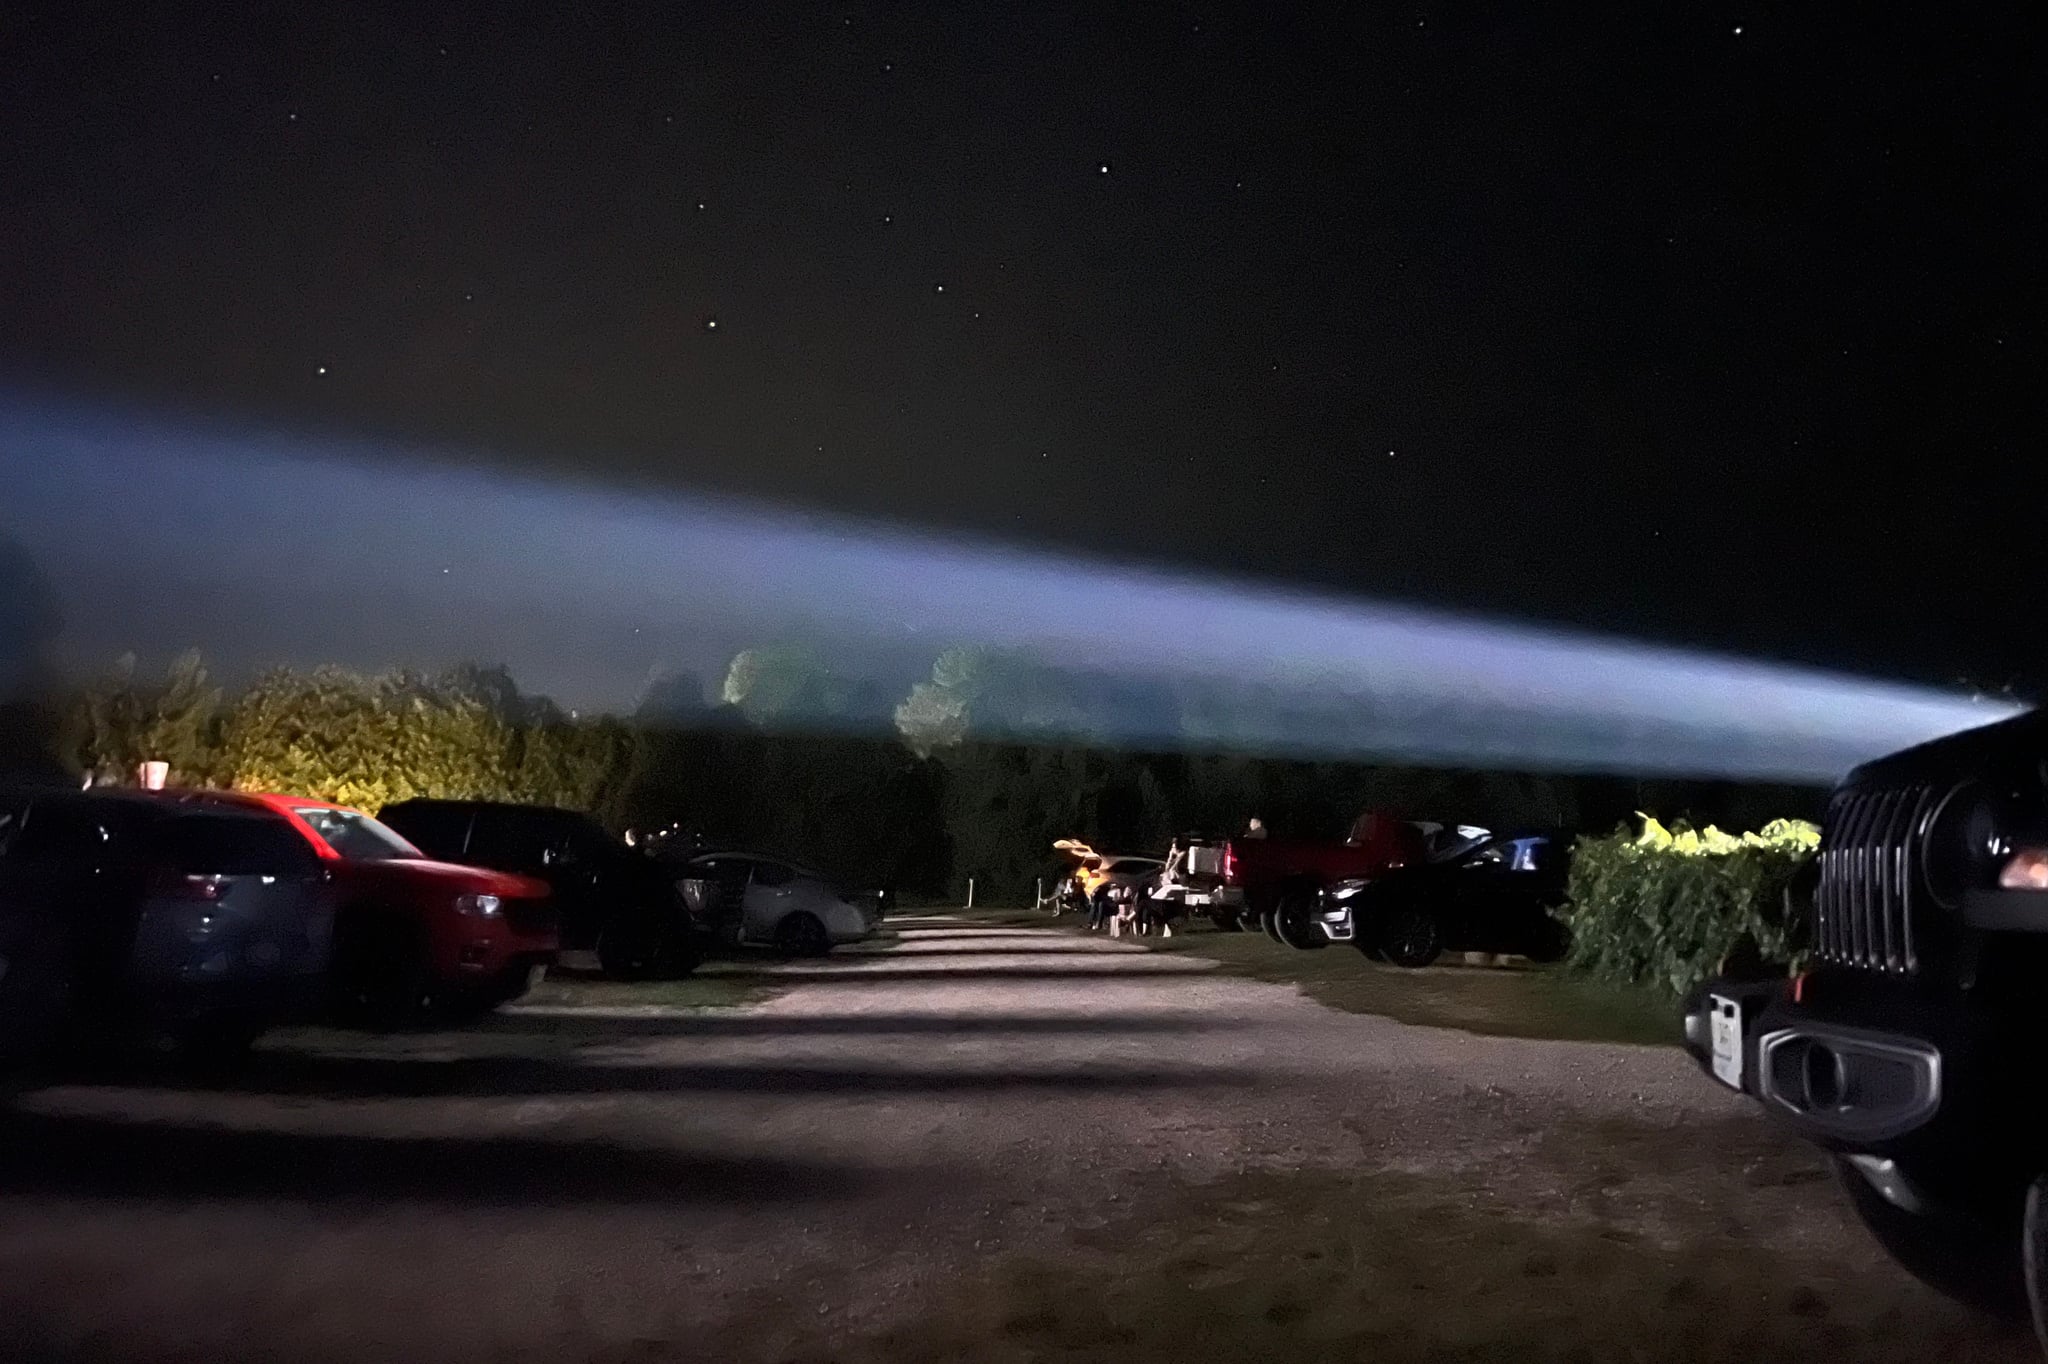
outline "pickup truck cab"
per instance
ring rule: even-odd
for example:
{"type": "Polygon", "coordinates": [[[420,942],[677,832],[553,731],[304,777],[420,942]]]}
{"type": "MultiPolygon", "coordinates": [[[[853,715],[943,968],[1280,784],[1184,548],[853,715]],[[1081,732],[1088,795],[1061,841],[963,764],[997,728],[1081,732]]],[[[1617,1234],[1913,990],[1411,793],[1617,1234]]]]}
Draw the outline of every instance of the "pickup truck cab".
{"type": "Polygon", "coordinates": [[[1180,840],[1186,852],[1185,871],[1177,873],[1177,898],[1192,912],[1207,913],[1220,928],[1245,928],[1255,923],[1275,939],[1300,948],[1326,947],[1330,939],[1318,921],[1324,893],[1335,886],[1372,880],[1398,867],[1427,860],[1427,843],[1420,827],[1382,812],[1369,811],[1354,823],[1350,839],[1340,842],[1254,836],[1230,839],[1196,836],[1180,840]]]}
{"type": "Polygon", "coordinates": [[[2048,1101],[2039,1002],[2048,970],[2048,716],[2034,712],[1882,758],[1853,771],[1831,796],[1811,880],[1796,893],[1811,909],[1811,969],[1788,980],[1754,972],[1708,979],[1688,996],[1684,1011],[1684,1045],[1707,1074],[1755,1099],[1770,1117],[1825,1151],[1854,1212],[1905,1269],[1954,1298],[1994,1311],[2033,1314],[2038,1330],[2048,1323],[2048,1101]]]}

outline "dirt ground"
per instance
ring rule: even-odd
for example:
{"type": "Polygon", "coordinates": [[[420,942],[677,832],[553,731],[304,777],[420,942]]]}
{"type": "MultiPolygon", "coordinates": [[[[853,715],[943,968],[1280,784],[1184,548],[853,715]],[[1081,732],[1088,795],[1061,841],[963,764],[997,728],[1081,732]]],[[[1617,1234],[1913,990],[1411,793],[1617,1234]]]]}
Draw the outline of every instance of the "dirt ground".
{"type": "Polygon", "coordinates": [[[245,1072],[207,1084],[151,1068],[23,1092],[0,1118],[0,1357],[96,1360],[653,1360],[1888,1359],[2035,1357],[2027,1339],[1954,1309],[1892,1268],[1852,1224],[1817,1161],[1701,1077],[1675,1049],[1473,1036],[1325,1009],[1291,987],[1223,974],[1198,959],[1040,931],[933,919],[911,923],[888,950],[734,972],[782,992],[740,1008],[692,1011],[655,1003],[579,1008],[571,990],[468,1031],[382,1039],[311,1031],[268,1044],[245,1072]]]}

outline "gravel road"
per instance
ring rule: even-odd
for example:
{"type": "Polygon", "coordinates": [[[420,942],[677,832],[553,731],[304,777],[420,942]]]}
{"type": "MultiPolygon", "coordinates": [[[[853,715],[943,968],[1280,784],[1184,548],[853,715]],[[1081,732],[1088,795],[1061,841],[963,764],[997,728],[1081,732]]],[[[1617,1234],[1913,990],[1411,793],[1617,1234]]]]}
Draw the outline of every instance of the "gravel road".
{"type": "Polygon", "coordinates": [[[111,1360],[652,1359],[782,1357],[799,1335],[852,1337],[910,1319],[964,1273],[1009,1254],[1063,1254],[1077,1232],[1115,1226],[1162,1177],[1194,1186],[1251,1172],[1398,1171],[1513,1202],[1516,1219],[1625,1223],[1655,1244],[1766,1236],[1920,1300],[1851,1230],[1805,1154],[1772,1139],[1737,1100],[1716,1091],[1674,1050],[1486,1038],[1330,1011],[1283,987],[1218,974],[1199,961],[1071,935],[928,918],[910,922],[891,949],[760,968],[788,989],[759,1006],[717,1011],[514,1009],[471,1031],[389,1039],[314,1033],[265,1049],[245,1074],[205,1087],[153,1071],[26,1092],[0,1121],[0,1305],[21,1355],[111,1360]]]}

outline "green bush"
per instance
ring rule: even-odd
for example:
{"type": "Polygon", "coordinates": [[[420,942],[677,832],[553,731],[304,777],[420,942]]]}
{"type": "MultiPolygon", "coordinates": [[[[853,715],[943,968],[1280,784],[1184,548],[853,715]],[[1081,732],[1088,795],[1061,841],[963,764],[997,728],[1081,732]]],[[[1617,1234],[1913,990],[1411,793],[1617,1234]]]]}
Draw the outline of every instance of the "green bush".
{"type": "Polygon", "coordinates": [[[1579,839],[1574,852],[1565,917],[1572,929],[1571,966],[1601,979],[1680,992],[1716,970],[1732,953],[1751,953],[1768,963],[1795,964],[1807,946],[1808,925],[1786,890],[1817,849],[1819,830],[1804,821],[1776,820],[1759,832],[1732,836],[1710,826],[1697,832],[1681,825],[1671,829],[1645,815],[1640,831],[1624,827],[1605,837],[1579,839]]]}
{"type": "Polygon", "coordinates": [[[241,789],[281,791],[311,796],[374,811],[386,803],[418,796],[461,798],[499,796],[510,788],[507,726],[482,703],[403,673],[368,678],[339,668],[325,667],[302,673],[279,669],[265,675],[233,703],[223,724],[220,763],[225,782],[241,789]]]}

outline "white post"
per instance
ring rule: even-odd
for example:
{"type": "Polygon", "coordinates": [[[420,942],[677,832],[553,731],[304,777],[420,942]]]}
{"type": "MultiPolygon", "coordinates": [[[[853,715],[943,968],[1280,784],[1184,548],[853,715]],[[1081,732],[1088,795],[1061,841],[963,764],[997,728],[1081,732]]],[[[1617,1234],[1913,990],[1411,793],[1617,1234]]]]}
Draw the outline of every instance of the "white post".
{"type": "Polygon", "coordinates": [[[965,907],[970,909],[974,907],[975,879],[970,876],[968,884],[966,905],[965,907]]]}
{"type": "Polygon", "coordinates": [[[1035,879],[1034,886],[1034,909],[1042,909],[1044,901],[1043,890],[1043,877],[1035,879]]]}

